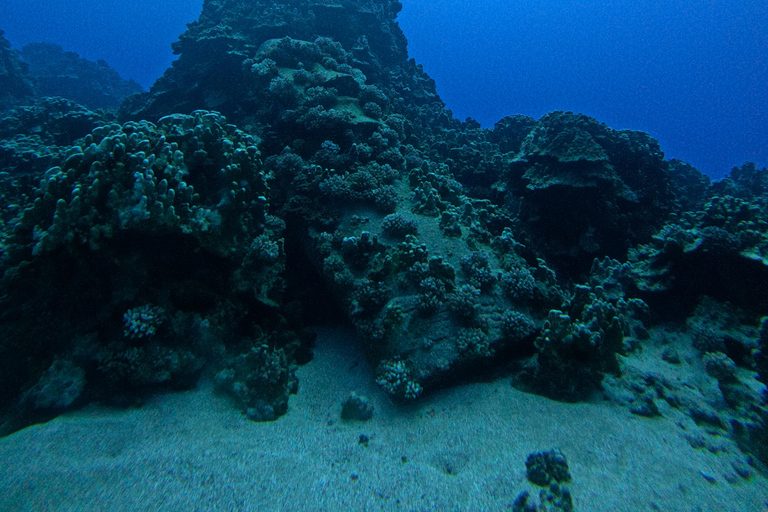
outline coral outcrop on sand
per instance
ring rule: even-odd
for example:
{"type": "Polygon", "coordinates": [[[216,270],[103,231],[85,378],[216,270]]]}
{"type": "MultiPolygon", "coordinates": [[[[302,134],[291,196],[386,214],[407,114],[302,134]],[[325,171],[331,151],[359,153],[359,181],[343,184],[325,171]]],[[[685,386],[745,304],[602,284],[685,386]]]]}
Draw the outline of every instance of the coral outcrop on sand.
{"type": "Polygon", "coordinates": [[[505,117],[492,129],[454,119],[435,92],[435,83],[406,55],[406,41],[394,20],[401,4],[388,0],[328,2],[206,0],[201,16],[173,46],[180,58],[150,90],[124,101],[117,122],[73,104],[54,99],[9,113],[1,158],[0,191],[8,207],[0,214],[2,330],[2,405],[29,411],[57,411],[89,399],[162,386],[189,387],[205,367],[213,368],[216,382],[252,420],[271,420],[286,412],[289,395],[298,389],[293,366],[310,358],[311,336],[301,332],[302,316],[316,321],[333,308],[355,326],[377,371],[376,381],[397,400],[413,400],[436,389],[504,366],[516,385],[559,400],[578,401],[599,392],[641,416],[680,415],[694,446],[707,446],[706,436],[727,434],[734,444],[764,459],[766,401],[751,375],[766,379],[764,316],[768,315],[766,240],[768,172],[746,164],[715,184],[684,162],[665,160],[657,142],[646,133],[613,130],[593,119],[568,112],[553,112],[537,120],[522,116],[505,117]],[[656,372],[635,365],[639,353],[663,369],[656,372]],[[693,370],[703,377],[686,381],[693,370]]]}
{"type": "Polygon", "coordinates": [[[283,221],[269,215],[268,186],[261,165],[257,139],[227,124],[221,115],[198,110],[191,115],[170,115],[155,123],[102,124],[72,146],[58,166],[51,167],[35,181],[16,179],[15,197],[5,196],[14,216],[6,220],[2,251],[2,329],[8,342],[2,345],[2,384],[4,401],[22,392],[22,405],[32,405],[36,414],[74,403],[79,399],[132,392],[156,385],[183,387],[193,385],[205,360],[235,372],[238,384],[231,387],[246,409],[257,407],[261,418],[273,418],[287,409],[287,395],[295,389],[291,358],[298,342],[279,310],[283,288],[283,221]],[[253,387],[261,392],[257,400],[246,399],[253,387]],[[251,356],[255,346],[266,353],[264,357],[251,356]],[[74,383],[67,386],[50,384],[61,380],[74,383]]]}

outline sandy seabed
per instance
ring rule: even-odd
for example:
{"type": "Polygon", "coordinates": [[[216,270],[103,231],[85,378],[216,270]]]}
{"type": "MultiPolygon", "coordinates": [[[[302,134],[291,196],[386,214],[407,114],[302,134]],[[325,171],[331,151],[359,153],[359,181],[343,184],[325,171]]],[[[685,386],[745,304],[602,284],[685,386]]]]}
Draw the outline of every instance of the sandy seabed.
{"type": "Polygon", "coordinates": [[[757,472],[749,479],[725,479],[733,471],[729,457],[693,449],[671,419],[636,418],[625,409],[609,403],[563,404],[513,389],[508,378],[443,390],[406,407],[394,405],[376,385],[352,332],[343,328],[321,328],[313,361],[299,369],[300,388],[285,416],[272,423],[249,422],[206,380],[192,391],[154,396],[141,409],[121,410],[92,406],[0,439],[0,511],[374,511],[500,511],[510,509],[515,497],[525,489],[535,497],[540,490],[526,480],[525,460],[531,452],[557,448],[567,456],[573,481],[569,484],[577,511],[734,511],[768,511],[768,481],[757,472]],[[340,421],[340,404],[352,390],[369,398],[376,410],[369,423],[340,421]]]}

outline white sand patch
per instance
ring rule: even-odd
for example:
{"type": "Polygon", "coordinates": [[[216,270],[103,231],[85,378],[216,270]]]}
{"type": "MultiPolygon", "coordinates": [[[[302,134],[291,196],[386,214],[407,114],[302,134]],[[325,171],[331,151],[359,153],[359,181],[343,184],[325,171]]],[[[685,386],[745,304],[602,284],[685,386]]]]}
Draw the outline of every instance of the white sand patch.
{"type": "Polygon", "coordinates": [[[0,509],[4,511],[257,511],[383,510],[424,511],[506,511],[521,490],[539,491],[525,479],[525,458],[533,451],[558,448],[567,456],[573,478],[570,488],[579,511],[768,511],[768,484],[760,474],[731,483],[725,481],[733,456],[692,449],[672,420],[636,418],[624,409],[608,404],[564,404],[514,390],[507,379],[444,390],[407,407],[393,405],[373,382],[372,374],[348,329],[321,329],[314,360],[299,370],[300,394],[291,398],[289,413],[274,423],[251,423],[205,382],[193,391],[155,397],[137,411],[90,407],[0,439],[0,509]],[[369,398],[376,409],[373,420],[365,423],[340,421],[340,403],[352,390],[369,398]],[[360,434],[370,437],[367,447],[359,443],[360,434]]]}

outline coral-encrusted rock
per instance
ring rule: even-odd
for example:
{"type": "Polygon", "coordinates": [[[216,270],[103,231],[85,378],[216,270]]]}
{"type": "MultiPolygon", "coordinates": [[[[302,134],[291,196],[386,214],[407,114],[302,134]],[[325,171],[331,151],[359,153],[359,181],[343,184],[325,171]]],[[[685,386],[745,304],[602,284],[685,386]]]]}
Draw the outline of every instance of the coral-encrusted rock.
{"type": "MultiPolygon", "coordinates": [[[[434,81],[412,73],[416,65],[407,62],[406,39],[394,20],[402,5],[397,0],[358,0],[332,5],[322,1],[244,2],[237,0],[205,0],[199,21],[191,24],[173,48],[179,59],[151,89],[149,93],[132,99],[124,105],[123,115],[133,119],[154,119],[171,112],[188,112],[195,109],[215,109],[225,114],[232,121],[241,123],[252,116],[259,103],[258,88],[251,75],[251,66],[243,64],[249,59],[254,59],[265,42],[288,37],[298,41],[313,42],[319,37],[333,38],[352,57],[350,64],[359,69],[370,79],[389,86],[386,94],[404,97],[409,104],[421,104],[439,100],[434,90],[434,81]]],[[[331,87],[341,86],[340,93],[346,95],[341,80],[331,87]]]]}
{"type": "Polygon", "coordinates": [[[676,199],[678,204],[677,211],[695,211],[701,209],[709,197],[710,193],[711,181],[709,177],[704,175],[691,165],[685,162],[675,159],[669,161],[670,173],[674,187],[676,199]]]}
{"type": "Polygon", "coordinates": [[[737,197],[741,199],[750,200],[760,197],[765,197],[768,193],[768,170],[764,168],[762,170],[757,168],[755,164],[751,162],[747,162],[740,167],[734,167],[726,178],[712,185],[713,190],[716,194],[721,196],[728,195],[737,197]]]}
{"type": "Polygon", "coordinates": [[[160,129],[147,122],[99,127],[86,137],[82,144],[71,148],[63,165],[49,169],[40,185],[37,199],[26,206],[14,233],[9,253],[21,258],[53,251],[63,245],[71,248],[83,244],[95,248],[121,231],[137,230],[152,232],[168,231],[191,236],[213,253],[226,255],[241,238],[256,236],[265,223],[267,185],[261,172],[256,140],[242,132],[235,130],[218,114],[198,112],[193,116],[172,116],[160,120],[160,129]]]}
{"type": "Polygon", "coordinates": [[[566,487],[553,483],[549,488],[540,490],[539,495],[539,505],[535,505],[535,499],[531,500],[530,492],[526,491],[521,492],[516,498],[511,508],[512,512],[537,512],[541,511],[554,512],[574,512],[573,498],[570,490],[566,487]]]}
{"type": "Polygon", "coordinates": [[[633,275],[638,289],[648,294],[646,298],[657,303],[659,311],[681,311],[687,314],[698,302],[701,296],[706,295],[723,302],[727,301],[761,315],[768,307],[768,189],[765,184],[768,179],[768,170],[758,170],[750,163],[743,167],[734,169],[731,176],[711,186],[705,203],[696,210],[684,212],[678,219],[663,226],[652,238],[650,243],[639,245],[629,250],[629,259],[633,267],[633,275]]]}
{"type": "Polygon", "coordinates": [[[506,318],[507,300],[500,290],[491,294],[494,273],[502,270],[495,258],[475,271],[465,264],[467,286],[477,280],[488,297],[480,298],[495,318],[487,327],[485,319],[472,320],[463,312],[481,309],[472,293],[461,294],[453,281],[461,258],[476,250],[489,250],[492,238],[483,225],[486,219],[502,217],[489,203],[475,204],[460,195],[461,185],[448,177],[448,168],[433,168],[420,149],[428,138],[437,137],[441,125],[456,126],[434,91],[434,83],[412,62],[406,60],[405,41],[394,20],[400,3],[374,0],[327,7],[324,2],[242,5],[238,1],[206,1],[201,19],[188,30],[175,47],[181,57],[148,94],[125,102],[123,113],[127,116],[155,117],[173,111],[214,105],[261,136],[259,148],[272,179],[270,194],[274,212],[289,220],[298,244],[327,279],[333,293],[363,335],[374,357],[387,369],[396,363],[413,370],[406,384],[383,378],[389,390],[402,396],[417,396],[423,381],[445,381],[448,370],[454,371],[512,344],[531,345],[534,321],[524,312],[506,318]],[[411,236],[428,220],[429,231],[444,230],[473,241],[472,249],[436,241],[436,255],[431,258],[411,236]],[[425,192],[411,202],[410,184],[425,192]],[[453,263],[441,261],[440,254],[456,254],[453,263]],[[414,342],[424,337],[423,349],[413,351],[414,342]],[[430,217],[407,215],[413,209],[430,217]]]}
{"type": "Polygon", "coordinates": [[[249,387],[244,408],[261,410],[253,419],[269,419],[286,412],[288,394],[296,390],[291,357],[298,341],[276,307],[282,301],[284,260],[282,221],[267,214],[269,192],[257,147],[258,140],[228,124],[221,114],[200,111],[190,115],[166,116],[155,125],[147,122],[104,125],[94,129],[69,150],[60,166],[50,168],[32,190],[18,189],[12,206],[17,215],[3,224],[2,279],[0,283],[0,328],[4,334],[0,349],[1,401],[5,406],[17,402],[26,407],[75,402],[39,397],[61,388],[66,395],[108,398],[125,392],[138,393],[150,386],[192,387],[205,361],[232,369],[249,387]],[[270,376],[268,385],[258,386],[248,380],[264,361],[248,359],[253,347],[267,347],[270,376]],[[67,372],[50,370],[48,377],[40,373],[60,359],[68,361],[67,372]],[[230,365],[219,356],[247,361],[242,365],[230,365]],[[69,378],[81,369],[86,379],[69,378]]]}
{"type": "Polygon", "coordinates": [[[259,345],[255,344],[249,351],[227,360],[225,369],[216,374],[215,380],[218,386],[233,396],[247,417],[254,421],[273,421],[287,412],[289,395],[298,392],[298,380],[295,375],[295,368],[283,349],[271,349],[267,344],[259,345]]]}
{"type": "MultiPolygon", "coordinates": [[[[657,142],[645,133],[630,131],[615,131],[587,116],[561,112],[553,112],[542,117],[527,135],[498,188],[510,192],[509,201],[520,201],[520,217],[534,246],[563,269],[585,273],[595,256],[605,255],[623,260],[630,245],[647,240],[660,227],[675,203],[668,166],[657,142]]],[[[496,130],[508,130],[507,125],[499,123],[496,130]]]]}
{"type": "Polygon", "coordinates": [[[0,139],[11,140],[21,137],[35,137],[35,141],[42,148],[46,146],[61,146],[69,148],[79,139],[86,136],[96,127],[106,123],[104,117],[70,100],[57,97],[44,97],[27,106],[17,107],[5,114],[0,125],[0,139]]]}
{"type": "MultiPolygon", "coordinates": [[[[594,388],[606,374],[618,373],[616,354],[626,352],[625,339],[633,339],[631,302],[625,295],[633,286],[630,269],[622,264],[630,247],[649,241],[677,206],[702,204],[707,187],[693,168],[682,168],[674,180],[656,141],[640,132],[614,131],[585,116],[556,112],[535,120],[520,115],[504,119],[491,131],[452,119],[423,70],[407,58],[404,39],[394,20],[400,3],[386,0],[361,0],[335,5],[319,2],[242,3],[236,0],[207,0],[201,16],[174,47],[180,58],[147,94],[125,101],[122,116],[157,118],[171,112],[214,107],[261,139],[258,148],[269,176],[271,211],[287,221],[292,247],[321,275],[333,298],[357,328],[379,369],[378,382],[391,393],[409,398],[504,357],[539,357],[533,383],[540,392],[573,400],[594,388]],[[572,286],[562,284],[584,282],[596,257],[601,261],[589,284],[591,306],[571,303],[572,286]],[[569,318],[570,324],[548,321],[551,310],[569,318]],[[559,395],[555,385],[547,386],[551,376],[566,389],[559,395]]],[[[255,248],[254,255],[273,252],[255,248]]]]}
{"type": "Polygon", "coordinates": [[[33,180],[39,180],[41,174],[51,167],[63,164],[67,152],[76,140],[86,136],[96,127],[106,123],[102,116],[68,100],[56,97],[47,97],[39,99],[30,105],[11,109],[0,121],[0,172],[5,172],[15,176],[26,174],[33,180]]]}
{"type": "Polygon", "coordinates": [[[0,110],[30,101],[35,93],[33,81],[29,75],[28,66],[19,59],[19,52],[11,49],[9,41],[4,36],[4,31],[0,30],[0,110]]]}
{"type": "Polygon", "coordinates": [[[536,119],[526,116],[518,115],[504,117],[496,123],[493,130],[489,135],[489,140],[499,145],[499,149],[501,153],[508,153],[517,154],[520,150],[528,135],[537,123],[536,119]]]}
{"type": "Polygon", "coordinates": [[[617,356],[631,351],[634,343],[633,337],[638,331],[645,332],[641,320],[647,316],[647,306],[640,300],[609,299],[601,287],[592,290],[585,286],[578,286],[567,314],[558,310],[551,310],[540,335],[535,343],[538,352],[534,371],[528,378],[536,390],[552,398],[569,401],[582,399],[597,388],[605,375],[620,375],[620,367],[617,356]]]}
{"type": "Polygon", "coordinates": [[[29,67],[29,74],[35,81],[38,95],[63,97],[83,105],[90,109],[117,108],[125,97],[142,92],[141,86],[133,80],[125,80],[103,60],[93,62],[83,58],[73,52],[64,52],[61,46],[51,43],[31,43],[22,48],[21,57],[29,67]]]}

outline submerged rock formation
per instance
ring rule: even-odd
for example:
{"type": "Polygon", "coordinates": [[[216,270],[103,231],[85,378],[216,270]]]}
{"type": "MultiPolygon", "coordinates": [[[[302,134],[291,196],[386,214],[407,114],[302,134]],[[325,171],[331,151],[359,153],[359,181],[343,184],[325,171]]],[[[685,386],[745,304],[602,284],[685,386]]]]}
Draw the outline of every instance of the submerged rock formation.
{"type": "Polygon", "coordinates": [[[5,180],[3,189],[10,214],[4,218],[3,231],[0,327],[6,340],[1,346],[2,401],[7,405],[21,395],[18,405],[33,418],[52,414],[79,401],[130,395],[153,386],[187,387],[194,384],[206,360],[223,372],[221,382],[232,389],[243,409],[256,419],[272,419],[286,411],[288,395],[297,389],[292,365],[300,340],[280,313],[284,270],[283,221],[269,215],[268,190],[255,138],[226,123],[222,115],[200,111],[190,115],[169,115],[156,123],[105,124],[94,129],[68,150],[61,160],[30,184],[26,174],[5,180]]]}
{"type": "Polygon", "coordinates": [[[10,107],[30,100],[34,94],[34,86],[29,76],[27,65],[20,60],[18,51],[12,50],[9,42],[4,36],[4,31],[0,30],[0,111],[10,107]]]}
{"type": "MultiPolygon", "coordinates": [[[[632,355],[648,345],[681,338],[719,386],[731,409],[718,415],[717,426],[754,452],[765,434],[764,405],[758,392],[739,385],[736,368],[765,377],[765,340],[756,327],[767,311],[765,237],[768,172],[746,165],[715,185],[685,163],[665,160],[657,142],[645,133],[613,130],[586,116],[556,111],[537,120],[522,116],[505,117],[491,130],[453,119],[420,66],[407,58],[405,38],[394,20],[401,4],[392,0],[251,2],[206,0],[202,14],[173,47],[180,57],[149,92],[127,98],[120,110],[120,124],[70,109],[62,123],[85,118],[98,124],[76,132],[78,140],[35,139],[38,148],[49,147],[45,169],[12,154],[4,160],[0,190],[9,206],[2,215],[2,328],[14,341],[0,347],[8,372],[1,403],[26,410],[55,410],[126,387],[138,391],[157,385],[191,386],[206,359],[220,385],[252,420],[269,420],[285,413],[289,394],[296,391],[293,364],[310,359],[311,335],[302,332],[303,320],[316,321],[334,307],[355,326],[377,370],[377,383],[396,398],[407,400],[503,365],[511,369],[515,385],[561,400],[580,400],[601,389],[635,413],[650,416],[681,409],[696,421],[708,417],[706,399],[663,379],[627,368],[632,355]],[[694,346],[704,305],[727,302],[738,310],[720,330],[737,331],[694,346]],[[658,321],[677,323],[683,335],[670,335],[658,321]],[[47,320],[27,330],[34,316],[45,313],[47,320]]],[[[37,111],[21,109],[8,118],[21,136],[32,137],[37,111]]],[[[682,364],[671,348],[663,356],[665,364],[682,364]]]]}
{"type": "MultiPolygon", "coordinates": [[[[258,114],[264,105],[274,102],[256,93],[277,76],[255,65],[268,59],[283,68],[293,60],[291,67],[322,75],[326,80],[334,78],[327,73],[348,73],[350,66],[359,69],[370,82],[397,94],[389,99],[395,102],[399,96],[408,106],[439,100],[434,89],[434,82],[422,73],[415,73],[416,64],[407,60],[406,39],[394,20],[402,5],[397,0],[352,0],[339,3],[290,0],[278,3],[258,1],[245,4],[234,0],[205,1],[199,20],[189,25],[188,29],[172,47],[179,57],[172,67],[157,81],[148,94],[124,105],[124,117],[154,119],[170,111],[188,111],[196,109],[214,109],[225,114],[230,121],[239,124],[264,123],[258,114]],[[319,38],[327,38],[341,50],[344,56],[331,49],[321,56],[305,45],[303,49],[271,48],[283,37],[310,44],[319,38]]],[[[323,77],[315,77],[311,86],[323,86],[323,77]]]]}
{"type": "Polygon", "coordinates": [[[53,96],[62,97],[80,104],[90,109],[113,109],[118,108],[125,97],[142,92],[141,86],[133,80],[125,80],[103,60],[93,62],[83,58],[73,52],[65,52],[58,44],[38,42],[25,45],[20,52],[21,59],[28,65],[29,74],[35,82],[37,94],[41,96],[53,96]]]}
{"type": "Polygon", "coordinates": [[[93,62],[82,58],[74,52],[65,52],[60,45],[49,43],[32,43],[27,45],[20,51],[12,50],[9,41],[3,36],[4,32],[0,30],[0,111],[21,106],[27,106],[46,97],[59,97],[82,105],[89,109],[116,109],[126,97],[142,91],[141,85],[132,80],[124,80],[104,61],[93,62]]]}

